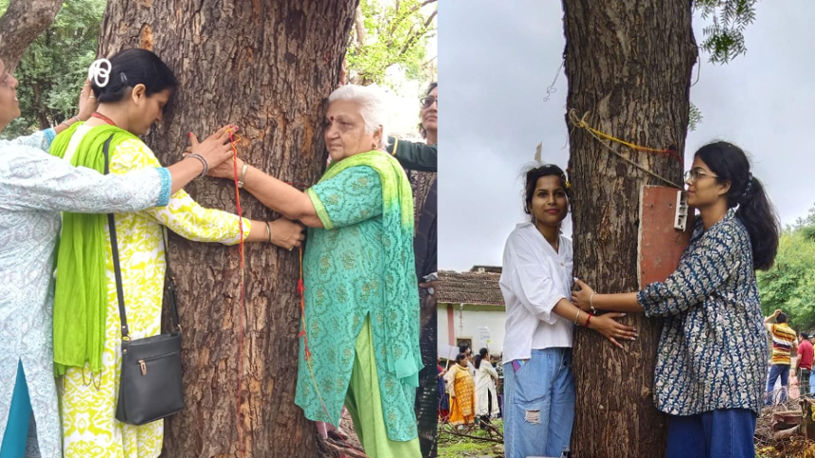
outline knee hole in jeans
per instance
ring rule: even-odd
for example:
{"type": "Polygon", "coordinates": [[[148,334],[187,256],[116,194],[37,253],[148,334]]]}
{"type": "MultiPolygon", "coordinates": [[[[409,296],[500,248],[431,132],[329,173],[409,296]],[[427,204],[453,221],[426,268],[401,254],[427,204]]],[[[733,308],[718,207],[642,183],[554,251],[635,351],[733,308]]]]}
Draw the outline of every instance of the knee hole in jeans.
{"type": "Polygon", "coordinates": [[[540,410],[527,410],[526,409],[524,418],[526,422],[533,424],[540,424],[540,410]]]}

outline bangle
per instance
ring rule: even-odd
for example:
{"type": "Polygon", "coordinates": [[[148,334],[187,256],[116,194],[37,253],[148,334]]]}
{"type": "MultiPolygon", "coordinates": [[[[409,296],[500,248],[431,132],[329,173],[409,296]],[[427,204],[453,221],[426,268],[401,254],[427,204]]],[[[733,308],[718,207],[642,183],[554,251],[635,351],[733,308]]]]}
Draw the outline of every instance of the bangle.
{"type": "Polygon", "coordinates": [[[205,176],[208,172],[208,164],[205,158],[201,155],[197,153],[192,153],[187,156],[189,158],[194,158],[200,161],[203,167],[201,174],[200,173],[199,178],[205,176]]]}
{"type": "Polygon", "coordinates": [[[586,328],[589,328],[589,324],[591,319],[594,315],[590,313],[587,313],[587,319],[585,325],[586,328]]]}
{"type": "Polygon", "coordinates": [[[238,188],[243,188],[243,187],[245,183],[245,179],[248,168],[248,164],[244,162],[241,170],[240,177],[237,184],[238,188]]]}
{"type": "Polygon", "coordinates": [[[577,325],[578,325],[578,320],[580,312],[580,310],[578,307],[574,320],[574,324],[577,325]]]}
{"type": "Polygon", "coordinates": [[[597,314],[598,313],[594,306],[593,305],[593,297],[595,296],[596,292],[592,292],[592,293],[590,296],[590,301],[589,299],[590,307],[592,313],[597,314]]]}
{"type": "Polygon", "coordinates": [[[269,221],[265,221],[266,231],[267,235],[267,239],[268,243],[272,243],[272,235],[270,223],[269,221]]]}

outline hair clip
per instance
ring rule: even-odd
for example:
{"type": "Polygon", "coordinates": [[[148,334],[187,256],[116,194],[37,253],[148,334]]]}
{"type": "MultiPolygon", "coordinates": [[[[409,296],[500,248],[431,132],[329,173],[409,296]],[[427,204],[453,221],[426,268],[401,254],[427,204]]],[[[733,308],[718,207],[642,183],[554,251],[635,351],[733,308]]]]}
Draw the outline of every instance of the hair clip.
{"type": "Polygon", "coordinates": [[[128,82],[126,75],[124,72],[120,72],[119,74],[121,83],[126,86],[128,82]]]}
{"type": "Polygon", "coordinates": [[[90,66],[88,72],[88,79],[92,81],[97,87],[102,88],[106,87],[109,81],[109,76],[112,69],[112,64],[108,59],[102,58],[94,61],[90,66]]]}

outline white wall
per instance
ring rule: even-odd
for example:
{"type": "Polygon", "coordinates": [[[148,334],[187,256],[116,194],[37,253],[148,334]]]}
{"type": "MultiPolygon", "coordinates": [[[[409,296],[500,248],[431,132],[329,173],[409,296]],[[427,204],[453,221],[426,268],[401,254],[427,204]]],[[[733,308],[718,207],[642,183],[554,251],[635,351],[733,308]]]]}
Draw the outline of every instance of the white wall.
{"type": "MultiPolygon", "coordinates": [[[[471,338],[474,353],[483,347],[487,347],[493,355],[501,355],[504,336],[504,322],[505,312],[503,308],[494,306],[454,305],[453,320],[454,343],[457,338],[471,338]]],[[[446,358],[451,351],[453,358],[457,350],[450,349],[448,343],[449,331],[447,304],[440,304],[437,310],[438,324],[438,355],[446,358]]]]}

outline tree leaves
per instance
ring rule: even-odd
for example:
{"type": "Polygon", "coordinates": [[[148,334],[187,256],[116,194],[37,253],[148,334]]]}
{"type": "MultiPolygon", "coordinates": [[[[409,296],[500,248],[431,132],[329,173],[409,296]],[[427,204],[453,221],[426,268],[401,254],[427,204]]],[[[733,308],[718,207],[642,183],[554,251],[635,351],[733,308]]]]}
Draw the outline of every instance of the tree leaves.
{"type": "Polygon", "coordinates": [[[435,57],[426,63],[426,41],[436,33],[434,22],[437,8],[428,6],[437,1],[403,0],[389,3],[376,0],[362,0],[357,11],[356,25],[352,30],[346,60],[351,82],[358,84],[389,84],[385,71],[394,66],[401,66],[408,78],[429,81],[435,73],[435,57]]]}
{"type": "MultiPolygon", "coordinates": [[[[56,17],[54,23],[29,46],[15,71],[15,75],[19,81],[18,94],[22,115],[3,130],[3,137],[11,138],[57,124],[67,118],[76,114],[78,94],[85,80],[87,69],[95,56],[100,25],[106,2],[102,0],[67,0],[56,17]]],[[[8,0],[0,0],[0,12],[8,5],[8,0]]]]}
{"type": "Polygon", "coordinates": [[[701,11],[701,15],[703,19],[711,18],[712,24],[703,28],[703,34],[706,38],[702,42],[700,46],[710,54],[709,60],[714,63],[725,63],[746,52],[746,48],[743,33],[744,29],[755,20],[755,5],[758,0],[696,0],[694,5],[696,9],[701,11]]]}
{"type": "Polygon", "coordinates": [[[757,272],[758,285],[764,314],[768,315],[777,308],[781,309],[789,316],[791,325],[796,331],[815,329],[815,206],[806,218],[799,219],[796,224],[784,230],[779,241],[779,250],[773,267],[765,272],[757,272]]]}

